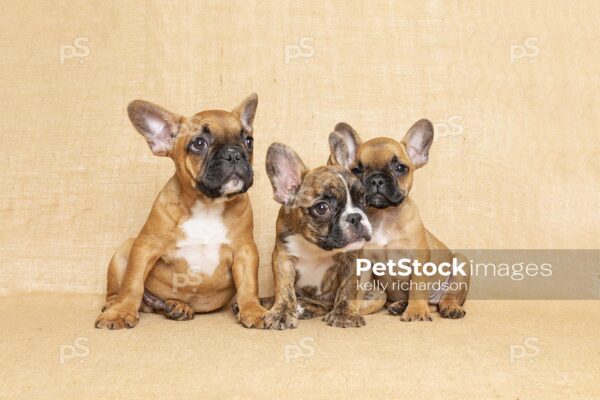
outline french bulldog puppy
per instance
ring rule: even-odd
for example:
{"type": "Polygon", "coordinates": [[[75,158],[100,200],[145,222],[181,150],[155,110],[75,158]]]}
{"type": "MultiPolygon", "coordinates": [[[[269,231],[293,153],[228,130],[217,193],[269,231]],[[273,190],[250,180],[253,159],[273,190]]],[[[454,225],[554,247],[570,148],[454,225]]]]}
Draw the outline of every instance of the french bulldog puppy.
{"type": "Polygon", "coordinates": [[[134,327],[138,322],[138,309],[145,312],[162,311],[167,318],[180,321],[193,319],[196,313],[207,312],[221,308],[236,294],[240,310],[239,319],[245,327],[263,328],[266,310],[259,303],[257,291],[258,252],[253,237],[253,219],[251,205],[246,191],[252,186],[253,123],[258,101],[256,94],[252,94],[231,112],[219,110],[202,111],[189,118],[170,112],[154,104],[139,100],[131,102],[128,107],[129,117],[134,127],[146,140],[155,155],[170,157],[175,165],[175,173],[160,192],[138,237],[126,240],[117,250],[108,267],[106,303],[95,324],[97,328],[117,329],[134,327]]]}
{"type": "Polygon", "coordinates": [[[299,319],[307,319],[322,316],[328,325],[339,327],[359,327],[366,324],[362,315],[379,310],[385,303],[385,293],[374,291],[366,293],[364,302],[357,291],[355,260],[361,247],[371,238],[372,228],[365,213],[364,190],[358,178],[341,166],[323,166],[309,170],[295,152],[284,144],[274,143],[268,149],[266,160],[266,169],[272,185],[275,200],[281,204],[276,224],[276,242],[272,258],[275,294],[274,304],[265,316],[266,328],[278,329],[295,328],[299,319]]]}
{"type": "MultiPolygon", "coordinates": [[[[415,123],[400,142],[390,138],[379,137],[363,143],[356,131],[347,123],[338,123],[329,137],[330,151],[329,163],[343,166],[363,182],[366,193],[367,214],[373,228],[372,240],[364,247],[367,258],[374,258],[378,261],[397,260],[404,257],[424,263],[432,262],[438,265],[443,262],[450,262],[453,257],[466,262],[464,256],[454,253],[424,227],[416,205],[409,196],[416,170],[427,163],[434,135],[432,122],[424,119],[415,123]]],[[[437,272],[433,277],[422,274],[417,275],[413,268],[411,275],[403,277],[393,276],[389,272],[378,279],[387,290],[387,308],[392,314],[401,315],[401,321],[432,321],[429,304],[436,306],[443,318],[462,318],[466,313],[463,307],[467,295],[470,276],[457,274],[444,277],[437,272]],[[435,281],[446,284],[445,290],[430,291],[427,284],[435,281]],[[406,291],[407,283],[411,283],[406,291]]]]}

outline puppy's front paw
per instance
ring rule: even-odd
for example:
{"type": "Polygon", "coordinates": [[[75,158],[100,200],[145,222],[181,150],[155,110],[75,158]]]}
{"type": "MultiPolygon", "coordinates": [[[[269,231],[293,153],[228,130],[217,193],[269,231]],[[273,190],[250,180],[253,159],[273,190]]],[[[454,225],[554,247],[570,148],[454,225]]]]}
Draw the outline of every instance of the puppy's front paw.
{"type": "Polygon", "coordinates": [[[105,303],[101,310],[101,312],[103,312],[109,308],[116,302],[117,297],[116,293],[115,295],[108,296],[105,303]]]}
{"type": "Polygon", "coordinates": [[[190,320],[194,319],[195,314],[195,310],[185,303],[181,301],[177,300],[170,299],[164,302],[164,313],[166,317],[173,320],[182,321],[190,320]]]}
{"type": "Polygon", "coordinates": [[[112,306],[101,313],[95,323],[95,327],[101,329],[108,329],[112,330],[115,329],[132,328],[136,326],[139,320],[138,314],[135,308],[133,311],[118,304],[113,304],[112,306]]]}
{"type": "Polygon", "coordinates": [[[233,313],[239,321],[239,312],[240,312],[238,303],[234,303],[231,305],[231,309],[233,313]]]}
{"type": "Polygon", "coordinates": [[[455,319],[459,319],[463,318],[466,314],[466,312],[463,307],[462,307],[457,304],[449,304],[451,305],[444,306],[440,306],[439,311],[440,315],[444,318],[455,319]]]}
{"type": "Polygon", "coordinates": [[[405,301],[398,301],[390,304],[386,306],[387,309],[389,313],[396,316],[401,315],[402,315],[405,310],[407,309],[408,303],[405,301]]]}
{"type": "Polygon", "coordinates": [[[265,320],[265,316],[267,312],[263,307],[257,305],[252,307],[246,308],[240,311],[238,305],[236,315],[238,319],[244,327],[249,328],[263,329],[266,327],[265,320]]]}
{"type": "Polygon", "coordinates": [[[422,321],[433,321],[427,305],[423,306],[414,306],[409,303],[408,307],[406,309],[402,314],[400,318],[403,322],[422,321]]]}
{"type": "Polygon", "coordinates": [[[334,309],[323,317],[323,321],[326,321],[327,325],[341,328],[356,327],[361,327],[366,325],[365,319],[359,314],[354,313],[340,312],[334,309]]]}
{"type": "Polygon", "coordinates": [[[274,307],[265,314],[264,321],[266,329],[275,329],[279,330],[296,328],[298,324],[298,318],[297,313],[294,307],[288,307],[284,308],[274,307]]]}

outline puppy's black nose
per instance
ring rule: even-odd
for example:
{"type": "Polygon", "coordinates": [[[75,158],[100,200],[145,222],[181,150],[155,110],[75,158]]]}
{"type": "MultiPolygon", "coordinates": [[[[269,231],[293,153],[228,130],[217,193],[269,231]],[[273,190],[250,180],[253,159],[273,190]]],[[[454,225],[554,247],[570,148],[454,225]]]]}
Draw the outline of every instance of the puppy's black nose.
{"type": "Polygon", "coordinates": [[[379,188],[385,185],[385,180],[383,176],[378,174],[375,174],[368,178],[367,183],[367,185],[372,186],[376,188],[379,188]]]}
{"type": "Polygon", "coordinates": [[[242,149],[238,147],[232,146],[230,146],[224,149],[224,151],[223,158],[228,161],[232,163],[236,163],[240,161],[244,158],[244,154],[242,149]]]}
{"type": "Polygon", "coordinates": [[[347,222],[356,227],[357,226],[361,223],[362,219],[362,215],[359,213],[352,213],[347,215],[346,220],[347,222]]]}

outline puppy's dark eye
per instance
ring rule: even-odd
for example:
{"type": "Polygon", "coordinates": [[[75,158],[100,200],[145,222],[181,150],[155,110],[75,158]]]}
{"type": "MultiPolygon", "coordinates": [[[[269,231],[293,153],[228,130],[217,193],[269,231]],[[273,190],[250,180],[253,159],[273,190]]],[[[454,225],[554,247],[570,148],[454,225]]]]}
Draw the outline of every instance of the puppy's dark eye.
{"type": "Polygon", "coordinates": [[[253,148],[253,137],[249,136],[248,135],[245,139],[245,143],[248,148],[251,149],[253,148]]]}
{"type": "Polygon", "coordinates": [[[329,204],[323,201],[314,205],[311,209],[311,210],[314,215],[322,217],[328,214],[330,210],[330,208],[329,204]]]}
{"type": "Polygon", "coordinates": [[[208,145],[207,141],[200,137],[196,137],[198,138],[193,139],[189,146],[189,150],[194,153],[199,154],[203,152],[208,146],[208,145]]]}
{"type": "Polygon", "coordinates": [[[362,169],[360,167],[356,167],[351,170],[351,171],[353,174],[358,175],[362,174],[362,169]]]}
{"type": "Polygon", "coordinates": [[[405,165],[400,163],[396,163],[398,164],[395,164],[394,169],[398,174],[403,175],[407,173],[408,171],[408,166],[405,165]]]}

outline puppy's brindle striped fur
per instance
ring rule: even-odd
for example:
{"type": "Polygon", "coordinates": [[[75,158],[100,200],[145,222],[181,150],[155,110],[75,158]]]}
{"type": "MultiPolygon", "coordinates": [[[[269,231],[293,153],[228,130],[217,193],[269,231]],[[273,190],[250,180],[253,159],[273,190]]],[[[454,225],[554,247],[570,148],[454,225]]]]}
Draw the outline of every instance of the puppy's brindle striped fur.
{"type": "Polygon", "coordinates": [[[366,293],[362,302],[362,293],[357,293],[357,278],[355,272],[355,260],[364,243],[370,239],[372,229],[365,213],[364,192],[360,181],[348,171],[340,166],[322,166],[309,171],[294,151],[282,144],[274,143],[268,150],[266,168],[273,187],[275,200],[282,204],[276,222],[276,241],[272,260],[275,290],[274,304],[265,317],[265,326],[275,329],[296,328],[298,320],[322,316],[328,325],[340,327],[359,327],[366,323],[361,315],[379,310],[385,304],[385,294],[381,292],[366,293]]]}

